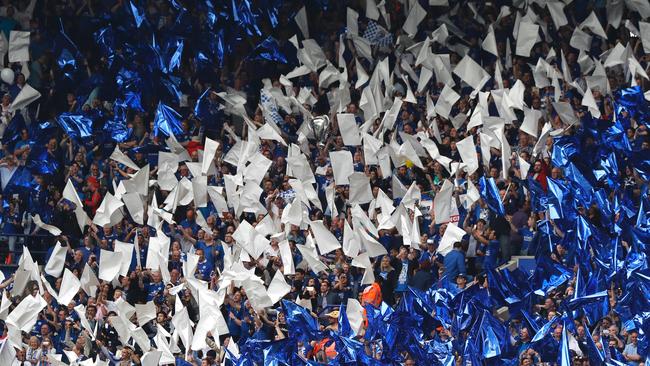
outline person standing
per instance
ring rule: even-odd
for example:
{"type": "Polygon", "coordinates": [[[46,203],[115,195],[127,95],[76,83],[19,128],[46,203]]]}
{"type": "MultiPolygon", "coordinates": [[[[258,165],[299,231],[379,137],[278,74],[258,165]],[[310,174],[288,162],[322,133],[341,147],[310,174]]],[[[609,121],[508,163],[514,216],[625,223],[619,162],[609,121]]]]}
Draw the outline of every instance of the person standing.
{"type": "Polygon", "coordinates": [[[449,280],[454,279],[458,274],[462,273],[466,273],[465,258],[465,253],[462,248],[462,242],[455,242],[451,251],[445,255],[444,260],[444,269],[443,277],[445,277],[449,280]]]}

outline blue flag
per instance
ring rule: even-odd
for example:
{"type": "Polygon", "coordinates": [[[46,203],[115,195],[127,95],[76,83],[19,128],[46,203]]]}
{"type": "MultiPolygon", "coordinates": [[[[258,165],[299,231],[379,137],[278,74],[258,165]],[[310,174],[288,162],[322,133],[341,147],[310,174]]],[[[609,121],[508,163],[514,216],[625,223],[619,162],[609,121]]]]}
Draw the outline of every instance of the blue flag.
{"type": "Polygon", "coordinates": [[[171,135],[178,135],[182,134],[181,117],[174,109],[160,102],[158,105],[154,121],[153,132],[155,137],[161,135],[168,137],[171,135]]]}
{"type": "Polygon", "coordinates": [[[93,136],[92,125],[92,120],[88,117],[78,114],[64,113],[55,119],[62,129],[67,134],[73,139],[80,143],[89,138],[93,136]]]}
{"type": "Polygon", "coordinates": [[[497,214],[501,216],[505,216],[505,210],[498,190],[495,182],[492,177],[486,180],[485,177],[481,177],[479,181],[480,194],[483,199],[491,210],[497,214]]]}
{"type": "Polygon", "coordinates": [[[265,60],[274,62],[278,62],[286,64],[288,62],[285,55],[280,51],[280,47],[276,39],[270,36],[263,41],[259,44],[256,47],[249,56],[249,59],[256,60],[265,60]]]}

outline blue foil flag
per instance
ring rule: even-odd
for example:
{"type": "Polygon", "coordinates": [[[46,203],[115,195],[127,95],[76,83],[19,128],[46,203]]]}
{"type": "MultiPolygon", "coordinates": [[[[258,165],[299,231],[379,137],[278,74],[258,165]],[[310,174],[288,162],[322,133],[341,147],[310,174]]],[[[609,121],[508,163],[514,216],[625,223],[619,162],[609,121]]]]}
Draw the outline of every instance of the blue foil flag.
{"type": "Polygon", "coordinates": [[[41,145],[33,145],[26,162],[26,165],[33,174],[51,175],[55,175],[60,166],[59,162],[58,162],[50,155],[45,147],[41,145]]]}
{"type": "Polygon", "coordinates": [[[533,338],[532,337],[531,343],[539,342],[549,334],[552,328],[552,325],[558,320],[557,316],[552,319],[543,325],[537,332],[533,338]]]}
{"type": "Polygon", "coordinates": [[[590,364],[598,365],[602,365],[605,360],[605,356],[603,352],[598,348],[591,334],[588,330],[589,329],[587,325],[583,324],[586,330],[585,335],[587,345],[588,355],[590,360],[590,364]]]}
{"type": "Polygon", "coordinates": [[[168,49],[171,54],[169,58],[169,62],[167,68],[168,71],[171,72],[180,67],[182,54],[184,46],[184,41],[178,38],[171,41],[168,49]]]}
{"type": "Polygon", "coordinates": [[[168,137],[173,134],[174,135],[178,135],[182,134],[181,119],[180,121],[181,116],[172,108],[160,102],[158,105],[156,113],[154,120],[154,124],[153,129],[154,136],[158,136],[162,135],[168,137]]]}
{"type": "Polygon", "coordinates": [[[130,1],[130,8],[134,18],[135,23],[137,28],[141,28],[140,27],[145,20],[145,17],[144,10],[142,9],[138,6],[132,1],[130,1]]]}
{"type": "Polygon", "coordinates": [[[92,136],[92,120],[85,116],[77,114],[64,113],[55,119],[59,125],[64,131],[67,134],[72,138],[79,142],[92,136]]]}
{"type": "Polygon", "coordinates": [[[557,180],[547,177],[548,187],[548,193],[549,213],[551,219],[560,219],[564,217],[563,207],[567,207],[570,203],[566,199],[570,192],[568,188],[561,182],[557,180]]]}
{"type": "Polygon", "coordinates": [[[35,185],[34,177],[28,168],[23,166],[18,166],[3,191],[4,196],[9,196],[14,194],[18,194],[27,193],[31,192],[35,185]]]}
{"type": "Polygon", "coordinates": [[[76,66],[76,61],[74,57],[71,52],[67,49],[63,49],[59,55],[57,59],[57,63],[59,67],[59,68],[63,69],[67,66],[69,66],[74,69],[77,65],[76,66]]]}
{"type": "Polygon", "coordinates": [[[550,291],[560,286],[573,277],[573,272],[562,265],[561,264],[552,262],[547,256],[542,256],[537,259],[537,268],[536,268],[532,278],[532,284],[536,294],[540,296],[545,296],[550,291]]]}
{"type": "Polygon", "coordinates": [[[481,198],[485,201],[489,208],[498,215],[505,216],[505,210],[498,190],[495,182],[493,178],[491,177],[487,180],[482,176],[479,181],[480,191],[481,198]]]}
{"type": "Polygon", "coordinates": [[[629,127],[629,118],[632,117],[638,119],[639,116],[647,112],[647,104],[644,97],[643,91],[640,86],[635,86],[633,87],[621,89],[615,92],[615,104],[614,102],[616,116],[616,120],[623,120],[626,125],[625,128],[629,127]],[[630,114],[627,118],[621,113],[626,111],[630,114]]]}
{"type": "Polygon", "coordinates": [[[257,17],[253,14],[250,2],[250,0],[245,0],[237,1],[233,0],[232,3],[233,20],[241,26],[246,32],[248,36],[252,36],[256,34],[261,37],[262,33],[257,24],[257,17]]]}
{"type": "Polygon", "coordinates": [[[566,323],[562,330],[562,335],[561,339],[560,350],[558,360],[558,366],[571,366],[571,358],[570,354],[567,334],[566,323]]]}
{"type": "Polygon", "coordinates": [[[552,157],[552,161],[555,166],[564,167],[569,163],[570,159],[579,154],[579,149],[578,151],[579,143],[575,136],[562,136],[555,138],[553,144],[552,157]]]}
{"type": "Polygon", "coordinates": [[[56,35],[54,43],[54,53],[57,58],[57,65],[64,71],[63,74],[70,79],[73,77],[73,73],[81,63],[77,61],[82,59],[81,53],[77,47],[67,35],[63,26],[63,22],[59,18],[59,33],[56,35]]]}
{"type": "Polygon", "coordinates": [[[208,88],[203,92],[197,100],[195,106],[194,110],[194,114],[197,119],[202,120],[207,119],[211,115],[210,110],[210,104],[209,96],[212,89],[208,88]]]}
{"type": "Polygon", "coordinates": [[[478,315],[478,320],[470,332],[470,337],[473,338],[474,345],[480,353],[482,359],[489,359],[509,353],[510,343],[509,336],[507,328],[487,310],[483,309],[478,315]]]}
{"type": "Polygon", "coordinates": [[[274,62],[278,62],[282,63],[287,64],[288,62],[285,55],[280,51],[280,47],[276,39],[270,36],[263,41],[255,47],[255,48],[251,53],[248,58],[254,60],[265,60],[274,62]]]}
{"type": "Polygon", "coordinates": [[[650,179],[650,150],[641,150],[639,151],[635,151],[630,153],[629,160],[634,169],[644,180],[649,181],[650,179]]]}
{"type": "Polygon", "coordinates": [[[164,89],[167,93],[163,96],[165,100],[169,100],[177,104],[180,100],[182,93],[180,90],[180,78],[170,75],[166,75],[159,78],[158,80],[162,85],[166,89],[164,89]]]}
{"type": "Polygon", "coordinates": [[[291,330],[290,335],[299,340],[310,340],[319,339],[321,336],[319,329],[319,325],[316,319],[312,316],[308,310],[291,301],[282,300],[282,305],[286,315],[287,327],[291,330]]]}
{"type": "Polygon", "coordinates": [[[279,8],[280,8],[282,4],[282,0],[261,0],[260,3],[261,4],[260,8],[267,16],[272,28],[276,28],[279,23],[278,16],[279,12],[279,8]]]}
{"type": "Polygon", "coordinates": [[[354,333],[349,322],[346,312],[346,307],[342,305],[339,309],[338,327],[338,331],[341,336],[344,337],[353,337],[354,333]]]}
{"type": "Polygon", "coordinates": [[[14,146],[21,138],[21,131],[26,128],[25,120],[24,119],[22,113],[16,113],[11,120],[6,128],[2,137],[2,145],[9,147],[12,152],[14,146]]]}
{"type": "Polygon", "coordinates": [[[132,133],[132,129],[127,127],[122,121],[108,120],[104,126],[103,130],[107,135],[112,140],[118,143],[125,142],[130,137],[132,133]]]}
{"type": "Polygon", "coordinates": [[[548,198],[545,192],[540,183],[531,177],[529,177],[526,182],[527,182],[529,191],[531,196],[531,209],[535,212],[545,212],[548,208],[548,198]]]}
{"type": "Polygon", "coordinates": [[[144,112],[144,110],[141,104],[141,98],[140,93],[135,92],[131,91],[128,91],[124,93],[124,102],[128,107],[129,108],[137,111],[144,112]]]}

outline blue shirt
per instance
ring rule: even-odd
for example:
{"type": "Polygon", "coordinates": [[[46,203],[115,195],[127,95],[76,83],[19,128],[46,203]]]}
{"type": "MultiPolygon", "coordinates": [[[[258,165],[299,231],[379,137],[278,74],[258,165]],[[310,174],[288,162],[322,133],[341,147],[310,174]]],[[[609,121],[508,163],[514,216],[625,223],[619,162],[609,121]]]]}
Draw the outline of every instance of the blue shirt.
{"type": "Polygon", "coordinates": [[[402,263],[402,268],[398,276],[398,281],[396,289],[396,291],[405,291],[407,288],[409,260],[403,260],[402,263]]]}
{"type": "Polygon", "coordinates": [[[196,221],[189,221],[188,219],[184,219],[180,224],[183,228],[188,228],[188,227],[192,229],[192,233],[195,237],[197,235],[198,231],[200,228],[198,224],[196,224],[196,221]]]}
{"type": "Polygon", "coordinates": [[[155,282],[151,282],[146,284],[145,285],[145,290],[147,293],[147,301],[151,301],[157,296],[159,292],[163,290],[165,286],[163,282],[153,283],[155,282]]]}
{"type": "Polygon", "coordinates": [[[531,245],[533,241],[534,237],[535,234],[527,227],[523,227],[518,230],[519,233],[522,237],[522,242],[521,253],[525,254],[529,254],[529,248],[533,245],[531,245]]]}
{"type": "Polygon", "coordinates": [[[220,263],[223,261],[224,251],[221,245],[217,244],[216,242],[211,245],[207,245],[204,241],[197,241],[195,248],[203,250],[206,261],[215,266],[216,262],[220,263]]]}
{"type": "Polygon", "coordinates": [[[463,253],[459,250],[453,249],[444,257],[444,268],[445,266],[444,276],[446,276],[448,280],[455,278],[458,274],[466,272],[465,262],[464,261],[465,257],[463,253]]]}
{"type": "Polygon", "coordinates": [[[484,258],[483,267],[485,269],[493,269],[497,267],[497,259],[499,252],[500,244],[498,240],[491,240],[487,245],[484,258]]]}
{"type": "Polygon", "coordinates": [[[197,265],[196,273],[195,277],[202,280],[207,281],[210,279],[210,276],[214,268],[214,265],[206,260],[202,261],[204,262],[199,262],[197,265]]]}

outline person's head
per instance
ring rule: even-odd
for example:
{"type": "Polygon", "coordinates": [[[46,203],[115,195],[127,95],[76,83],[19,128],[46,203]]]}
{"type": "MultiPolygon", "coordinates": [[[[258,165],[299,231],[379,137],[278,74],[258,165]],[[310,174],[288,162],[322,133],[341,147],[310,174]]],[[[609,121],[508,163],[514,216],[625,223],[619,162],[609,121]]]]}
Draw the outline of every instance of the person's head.
{"type": "Polygon", "coordinates": [[[635,330],[631,330],[633,331],[629,332],[629,343],[634,344],[632,345],[637,345],[638,341],[638,332],[635,330]]]}
{"type": "Polygon", "coordinates": [[[167,317],[165,313],[161,311],[157,313],[156,322],[159,323],[163,323],[165,322],[167,317]]]}
{"type": "Polygon", "coordinates": [[[545,299],[544,303],[544,307],[549,311],[554,311],[556,307],[555,308],[555,303],[552,298],[549,297],[545,299]]]}
{"type": "Polygon", "coordinates": [[[530,333],[528,328],[524,327],[520,330],[519,334],[520,338],[523,342],[527,342],[530,341],[530,333]]]}
{"type": "Polygon", "coordinates": [[[562,177],[562,173],[559,167],[554,167],[551,172],[551,178],[556,179],[558,179],[562,177]]]}
{"type": "Polygon", "coordinates": [[[93,305],[88,305],[86,309],[86,317],[89,319],[94,319],[97,313],[97,310],[96,305],[92,304],[93,305]]]}
{"type": "Polygon", "coordinates": [[[152,272],[152,279],[154,283],[158,283],[162,281],[162,277],[161,272],[157,270],[152,272]]]}
{"type": "Polygon", "coordinates": [[[325,280],[322,280],[320,284],[320,289],[321,293],[327,293],[329,290],[329,281],[325,280]]]}
{"type": "Polygon", "coordinates": [[[386,271],[390,268],[390,259],[388,256],[384,255],[381,260],[380,264],[381,270],[386,271]]]}
{"type": "Polygon", "coordinates": [[[130,360],[132,356],[133,352],[132,348],[130,346],[126,346],[122,348],[121,353],[121,360],[124,361],[130,360]]]}
{"type": "Polygon", "coordinates": [[[202,262],[205,260],[204,252],[203,249],[196,249],[195,254],[199,257],[199,261],[202,262]]]}
{"type": "Polygon", "coordinates": [[[83,259],[83,252],[80,250],[76,250],[74,254],[74,261],[78,263],[80,263],[83,259]]]}
{"type": "Polygon", "coordinates": [[[40,345],[40,341],[39,340],[36,336],[31,336],[29,340],[29,347],[33,349],[37,349],[40,345]]]}
{"type": "Polygon", "coordinates": [[[404,246],[403,245],[400,249],[397,257],[402,260],[405,260],[407,257],[408,253],[408,249],[404,246]]]}
{"type": "Polygon", "coordinates": [[[457,275],[456,279],[456,283],[457,285],[460,289],[464,289],[466,285],[467,281],[467,279],[464,274],[460,273],[462,274],[457,275]]]}
{"type": "Polygon", "coordinates": [[[240,303],[242,298],[242,295],[240,291],[236,291],[233,295],[233,301],[236,303],[240,303]]]}

